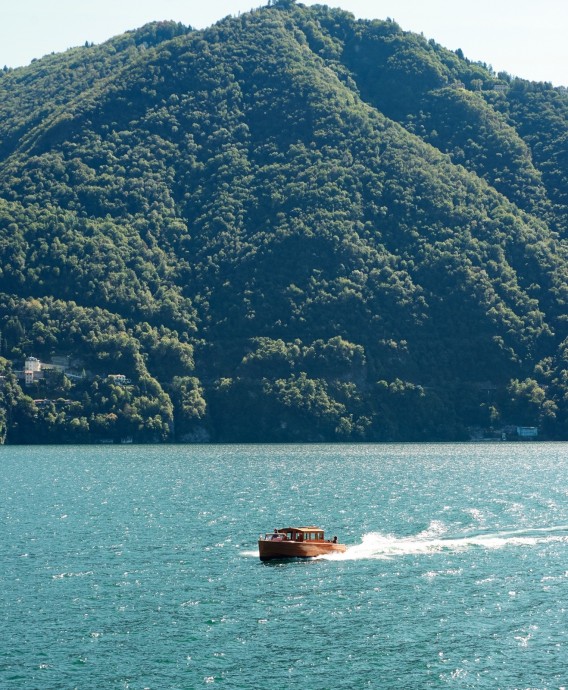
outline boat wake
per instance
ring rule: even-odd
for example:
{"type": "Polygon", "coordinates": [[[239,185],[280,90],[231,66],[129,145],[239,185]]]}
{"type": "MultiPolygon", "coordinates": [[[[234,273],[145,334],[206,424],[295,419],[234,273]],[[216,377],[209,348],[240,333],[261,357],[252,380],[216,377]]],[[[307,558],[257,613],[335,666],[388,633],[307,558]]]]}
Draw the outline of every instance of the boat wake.
{"type": "Polygon", "coordinates": [[[506,530],[490,532],[480,532],[458,537],[445,536],[443,525],[438,522],[433,522],[428,529],[415,536],[401,537],[374,532],[364,534],[361,543],[349,547],[345,553],[320,556],[319,559],[336,560],[391,559],[401,556],[417,554],[428,554],[442,552],[457,552],[476,547],[487,549],[498,549],[514,545],[533,545],[558,541],[568,542],[568,525],[552,527],[517,530],[506,530]]]}

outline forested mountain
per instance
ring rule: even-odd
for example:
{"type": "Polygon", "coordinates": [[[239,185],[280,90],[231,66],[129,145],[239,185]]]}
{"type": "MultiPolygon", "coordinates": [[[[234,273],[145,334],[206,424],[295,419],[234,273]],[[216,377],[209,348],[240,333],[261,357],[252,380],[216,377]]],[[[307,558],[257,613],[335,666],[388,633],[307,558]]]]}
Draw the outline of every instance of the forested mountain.
{"type": "Polygon", "coordinates": [[[270,6],[224,20],[202,32],[171,23],[154,23],[98,46],[87,45],[0,74],[0,431],[6,442],[86,442],[130,438],[136,441],[197,440],[231,441],[438,440],[467,438],[472,427],[538,426],[542,437],[568,439],[568,91],[502,74],[387,21],[361,21],[340,10],[273,0],[270,6]],[[26,385],[18,376],[26,357],[67,364],[26,385]]]}

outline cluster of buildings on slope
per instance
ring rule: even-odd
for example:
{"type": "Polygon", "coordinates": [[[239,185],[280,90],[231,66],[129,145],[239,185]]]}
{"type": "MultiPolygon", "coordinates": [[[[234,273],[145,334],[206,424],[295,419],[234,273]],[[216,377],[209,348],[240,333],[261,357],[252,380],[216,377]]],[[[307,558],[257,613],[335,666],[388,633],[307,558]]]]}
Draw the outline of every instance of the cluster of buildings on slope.
{"type": "MultiPolygon", "coordinates": [[[[45,378],[48,372],[58,371],[62,373],[68,378],[72,380],[78,380],[86,378],[86,373],[81,374],[72,371],[68,357],[53,357],[51,363],[46,363],[33,356],[30,356],[25,359],[23,370],[14,370],[15,375],[27,386],[34,384],[45,378]]],[[[106,377],[113,380],[116,384],[127,385],[132,382],[123,374],[110,374],[106,377]]]]}
{"type": "Polygon", "coordinates": [[[35,357],[27,357],[25,361],[23,370],[16,370],[14,372],[19,380],[23,380],[26,386],[31,385],[44,378],[46,371],[60,371],[65,373],[68,367],[64,364],[45,364],[35,357]]]}

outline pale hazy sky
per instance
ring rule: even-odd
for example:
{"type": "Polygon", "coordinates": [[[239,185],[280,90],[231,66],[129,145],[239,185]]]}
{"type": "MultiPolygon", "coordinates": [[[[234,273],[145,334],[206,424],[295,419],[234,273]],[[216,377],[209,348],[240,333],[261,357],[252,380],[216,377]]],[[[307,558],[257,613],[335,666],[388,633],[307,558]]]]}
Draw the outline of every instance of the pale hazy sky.
{"type": "MultiPolygon", "coordinates": [[[[513,75],[537,81],[549,81],[556,85],[568,86],[568,0],[331,0],[318,3],[343,8],[362,18],[395,19],[403,29],[418,32],[452,50],[461,48],[467,58],[488,63],[497,71],[506,71],[513,75]]],[[[0,11],[0,66],[16,67],[28,64],[34,58],[89,42],[100,43],[127,30],[138,28],[149,21],[172,19],[197,28],[203,28],[226,16],[267,4],[266,0],[2,0],[0,11]]],[[[317,4],[310,0],[302,0],[307,5],[317,4]]]]}

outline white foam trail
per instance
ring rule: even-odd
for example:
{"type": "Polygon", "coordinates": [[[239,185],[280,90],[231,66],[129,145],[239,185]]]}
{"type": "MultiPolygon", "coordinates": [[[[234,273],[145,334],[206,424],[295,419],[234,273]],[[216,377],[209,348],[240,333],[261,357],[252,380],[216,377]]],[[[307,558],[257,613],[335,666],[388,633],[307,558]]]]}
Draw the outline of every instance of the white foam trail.
{"type": "Polygon", "coordinates": [[[252,550],[242,551],[241,550],[240,555],[244,557],[252,557],[259,558],[259,551],[258,549],[256,550],[252,550]]]}
{"type": "Polygon", "coordinates": [[[486,549],[497,549],[512,545],[532,545],[557,541],[568,542],[568,525],[563,526],[517,530],[507,530],[488,533],[481,533],[455,538],[439,536],[446,531],[441,523],[433,522],[428,529],[415,536],[401,537],[374,532],[368,533],[363,536],[361,544],[350,546],[345,553],[326,556],[321,558],[336,560],[388,559],[406,555],[435,553],[445,551],[462,551],[472,547],[480,547],[486,549]]]}

